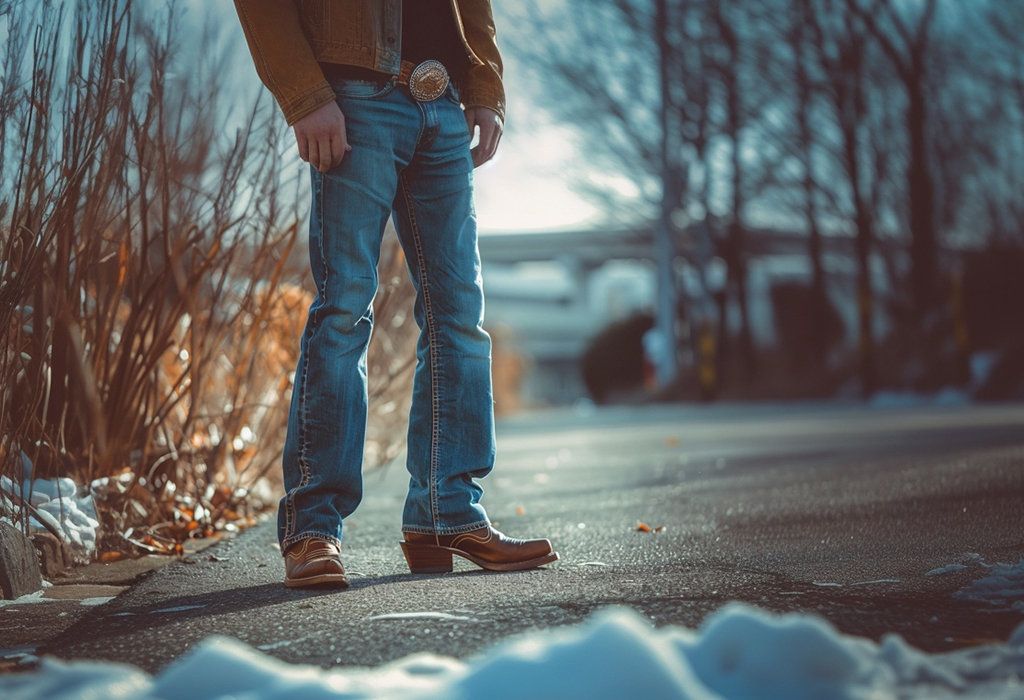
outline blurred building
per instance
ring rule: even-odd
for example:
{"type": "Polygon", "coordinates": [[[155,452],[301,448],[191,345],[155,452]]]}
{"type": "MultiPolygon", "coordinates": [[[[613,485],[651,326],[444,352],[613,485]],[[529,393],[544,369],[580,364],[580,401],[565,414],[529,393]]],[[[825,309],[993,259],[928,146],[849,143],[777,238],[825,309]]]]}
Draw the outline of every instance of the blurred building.
{"type": "Polygon", "coordinates": [[[480,239],[488,329],[499,329],[501,345],[514,348],[524,360],[520,382],[521,400],[525,405],[567,404],[587,395],[578,364],[590,340],[612,321],[622,319],[637,311],[651,308],[654,292],[654,272],[646,242],[631,231],[572,231],[568,232],[482,235],[480,239]]]}
{"type": "MultiPolygon", "coordinates": [[[[508,376],[513,370],[502,367],[503,393],[519,387],[519,395],[513,399],[501,398],[509,406],[565,405],[587,396],[578,364],[590,342],[604,327],[638,312],[652,310],[655,297],[655,272],[651,229],[630,229],[487,234],[479,237],[486,299],[486,322],[504,359],[513,363],[514,381],[508,376]]],[[[803,234],[764,230],[751,232],[748,287],[751,330],[755,345],[766,348],[776,342],[770,290],[780,282],[810,282],[812,272],[806,253],[807,238],[803,234]]],[[[852,237],[828,236],[824,258],[831,297],[846,326],[848,339],[856,339],[855,273],[852,237]]],[[[694,270],[681,255],[676,266],[684,299],[699,294],[694,270]]],[[[880,260],[876,260],[875,289],[881,291],[887,285],[880,260]]],[[[878,313],[876,333],[883,336],[889,324],[884,314],[878,313]]],[[[729,314],[734,323],[739,314],[729,314]]]]}

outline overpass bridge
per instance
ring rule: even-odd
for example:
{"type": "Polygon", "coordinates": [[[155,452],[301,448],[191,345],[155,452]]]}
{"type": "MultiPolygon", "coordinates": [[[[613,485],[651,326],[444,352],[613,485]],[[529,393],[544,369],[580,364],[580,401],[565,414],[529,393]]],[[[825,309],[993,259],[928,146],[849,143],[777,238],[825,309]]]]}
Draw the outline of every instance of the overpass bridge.
{"type": "MultiPolygon", "coordinates": [[[[479,239],[480,252],[484,263],[505,264],[548,261],[571,262],[585,269],[597,268],[611,260],[655,260],[653,226],[647,225],[636,228],[618,228],[519,233],[502,233],[482,234],[479,239]]],[[[808,248],[808,235],[768,229],[747,229],[745,237],[745,250],[750,258],[781,255],[805,255],[808,248]]],[[[823,252],[852,257],[855,253],[855,236],[847,234],[831,234],[822,236],[823,252]]],[[[689,228],[678,236],[677,248],[681,257],[689,257],[696,232],[689,228]]],[[[885,249],[892,247],[890,241],[876,241],[876,248],[880,245],[885,249]]]]}

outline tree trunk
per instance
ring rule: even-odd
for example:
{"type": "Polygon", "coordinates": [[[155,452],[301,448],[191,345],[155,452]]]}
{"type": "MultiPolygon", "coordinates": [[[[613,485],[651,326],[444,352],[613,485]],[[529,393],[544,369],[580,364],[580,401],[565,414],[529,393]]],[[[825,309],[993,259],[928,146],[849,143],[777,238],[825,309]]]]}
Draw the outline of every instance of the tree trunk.
{"type": "Polygon", "coordinates": [[[909,193],[911,240],[911,277],[915,312],[919,325],[936,304],[936,279],[938,260],[934,205],[934,184],[928,161],[927,130],[927,103],[922,79],[907,83],[909,103],[906,115],[909,144],[908,185],[909,193]]]}

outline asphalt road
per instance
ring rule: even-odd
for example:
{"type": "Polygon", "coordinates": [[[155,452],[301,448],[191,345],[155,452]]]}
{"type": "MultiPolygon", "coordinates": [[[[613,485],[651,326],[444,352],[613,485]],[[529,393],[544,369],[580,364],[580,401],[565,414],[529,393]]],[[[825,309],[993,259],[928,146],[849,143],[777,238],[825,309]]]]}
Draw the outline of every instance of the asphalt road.
{"type": "MultiPolygon", "coordinates": [[[[531,414],[500,424],[498,467],[484,482],[489,515],[507,535],[551,537],[563,559],[539,571],[499,574],[479,572],[471,565],[446,576],[410,576],[397,543],[406,477],[400,465],[368,476],[365,502],[347,524],[343,558],[353,582],[342,592],[290,590],[282,586],[283,567],[270,522],[158,571],[107,604],[74,614],[77,621],[39,650],[62,657],[111,659],[156,671],[210,634],[228,634],[289,662],[373,666],[420,650],[466,658],[519,631],[578,623],[599,607],[623,604],[643,612],[655,624],[697,626],[708,613],[735,599],[776,611],[809,611],[823,615],[844,631],[877,639],[892,630],[925,650],[939,651],[1005,638],[1024,617],[1018,612],[992,612],[979,603],[953,600],[951,593],[986,574],[970,553],[991,561],[1017,561],[1024,551],[1024,405],[890,411],[828,405],[746,407],[659,407],[531,414]],[[963,571],[925,578],[925,572],[953,563],[969,564],[963,571]],[[414,612],[445,613],[448,618],[372,618],[414,612]],[[640,522],[663,532],[638,532],[640,522]]],[[[0,608],[0,633],[32,646],[45,641],[47,616],[60,609],[51,604],[0,608]]]]}

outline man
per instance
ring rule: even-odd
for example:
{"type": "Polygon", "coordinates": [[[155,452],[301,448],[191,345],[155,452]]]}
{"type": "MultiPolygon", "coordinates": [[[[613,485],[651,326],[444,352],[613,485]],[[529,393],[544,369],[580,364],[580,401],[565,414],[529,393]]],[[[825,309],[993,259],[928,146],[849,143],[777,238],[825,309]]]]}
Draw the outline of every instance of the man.
{"type": "Polygon", "coordinates": [[[475,481],[491,472],[495,449],[489,337],[482,329],[483,299],[473,194],[473,168],[492,158],[502,133],[504,113],[502,69],[489,0],[234,0],[259,76],[275,97],[294,131],[300,156],[311,165],[310,259],[318,296],[309,311],[294,382],[283,461],[285,493],[279,509],[279,534],[288,586],[349,585],[340,558],[343,521],[361,500],[361,467],[367,411],[365,354],[372,326],[372,301],[377,289],[376,267],[386,220],[392,214],[417,293],[413,312],[420,328],[408,440],[409,490],[403,514],[403,551],[412,573],[451,572],[453,553],[489,570],[523,570],[557,560],[548,540],[514,540],[493,529],[479,501],[483,491],[475,481]],[[470,150],[473,131],[479,128],[479,144],[470,150]]]}

